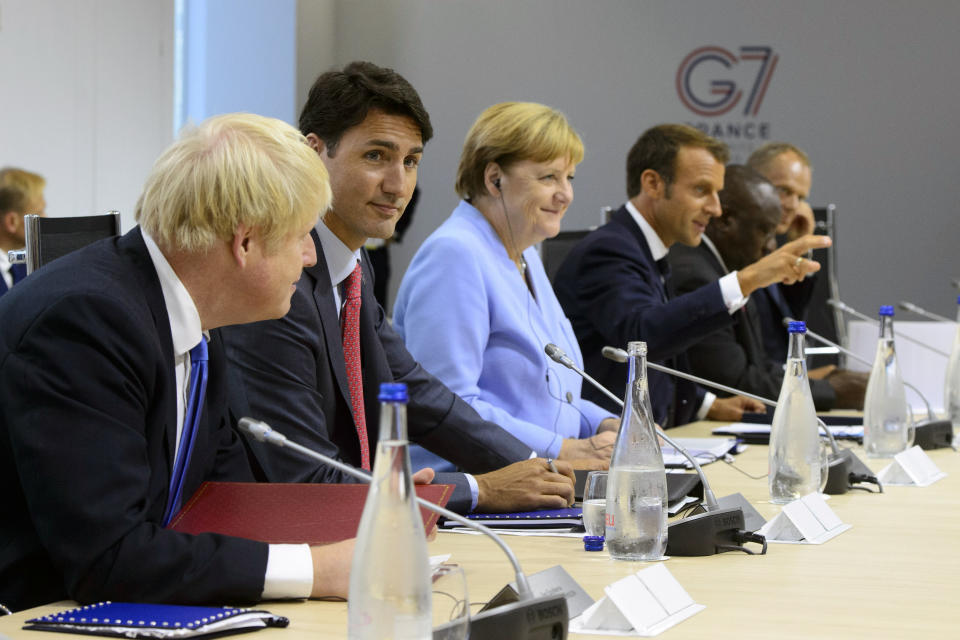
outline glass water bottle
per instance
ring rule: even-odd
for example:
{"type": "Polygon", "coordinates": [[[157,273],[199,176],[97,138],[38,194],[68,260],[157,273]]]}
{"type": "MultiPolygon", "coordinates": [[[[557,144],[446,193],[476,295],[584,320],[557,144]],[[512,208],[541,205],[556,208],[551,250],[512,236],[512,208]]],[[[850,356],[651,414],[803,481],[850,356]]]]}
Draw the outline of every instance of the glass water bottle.
{"type": "Polygon", "coordinates": [[[381,403],[379,438],[370,487],[360,522],[350,577],[348,607],[348,636],[351,640],[428,639],[432,637],[431,586],[426,540],[419,507],[416,502],[408,448],[406,414],[407,393],[406,384],[386,383],[381,385],[379,399],[381,403]]]}
{"type": "Polygon", "coordinates": [[[667,542],[667,489],[664,463],[655,429],[649,395],[646,365],[646,342],[629,342],[628,347],[629,374],[621,423],[610,465],[606,497],[606,544],[611,557],[618,560],[643,561],[656,560],[663,557],[667,542]]]}
{"type": "Polygon", "coordinates": [[[944,406],[947,418],[951,421],[955,434],[960,433],[960,297],[958,297],[957,325],[953,345],[946,370],[944,396],[944,406]]]}
{"type": "Polygon", "coordinates": [[[788,324],[789,344],[785,373],[771,427],[769,451],[769,490],[772,503],[784,504],[819,490],[821,485],[821,465],[818,423],[807,374],[804,346],[806,330],[805,322],[793,321],[788,324]]]}
{"type": "Polygon", "coordinates": [[[910,442],[911,421],[906,401],[905,388],[895,352],[893,322],[894,306],[885,305],[880,307],[880,334],[874,364],[868,381],[864,404],[864,448],[869,458],[891,457],[905,450],[910,442]]]}

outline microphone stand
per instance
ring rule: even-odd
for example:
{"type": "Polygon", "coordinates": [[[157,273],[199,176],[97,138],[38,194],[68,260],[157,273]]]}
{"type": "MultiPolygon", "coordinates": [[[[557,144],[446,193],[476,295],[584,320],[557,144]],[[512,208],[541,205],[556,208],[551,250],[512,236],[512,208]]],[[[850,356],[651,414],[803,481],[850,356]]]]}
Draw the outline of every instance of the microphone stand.
{"type": "MultiPolygon", "coordinates": [[[[916,387],[904,380],[904,385],[912,390],[919,396],[926,406],[928,419],[914,424],[915,433],[914,442],[923,449],[927,450],[947,447],[956,448],[953,444],[953,432],[952,423],[948,420],[938,420],[935,415],[925,395],[916,387]]],[[[821,343],[837,348],[841,352],[853,359],[858,361],[872,368],[873,363],[852,351],[832,342],[828,339],[808,329],[806,334],[821,343]]],[[[793,319],[785,318],[784,323],[793,319]]]]}
{"type": "MultiPolygon", "coordinates": [[[[762,535],[751,533],[764,524],[762,516],[740,495],[728,497],[731,504],[724,506],[718,502],[706,476],[695,456],[655,426],[656,433],[690,462],[699,477],[704,489],[704,512],[669,524],[666,555],[687,556],[711,555],[733,549],[747,550],[730,543],[755,542],[762,545],[761,555],[766,552],[766,540],[762,535]],[[753,522],[760,521],[756,527],[746,527],[745,506],[749,511],[753,522]],[[742,503],[736,505],[737,497],[742,503]]],[[[545,353],[556,362],[572,370],[607,395],[623,409],[625,403],[581,369],[558,347],[552,343],[545,346],[545,353]]]]}
{"type": "MultiPolygon", "coordinates": [[[[517,587],[518,601],[504,604],[470,616],[470,638],[477,640],[500,640],[505,637],[526,639],[551,638],[567,638],[569,621],[567,604],[563,595],[535,597],[515,555],[502,539],[487,527],[421,498],[415,497],[420,506],[482,533],[492,539],[507,556],[514,569],[517,587]]],[[[290,448],[306,456],[337,469],[367,484],[371,483],[371,475],[344,463],[319,453],[292,441],[263,422],[247,417],[239,419],[238,427],[259,441],[280,447],[290,448]]],[[[443,625],[434,629],[434,640],[442,640],[447,632],[443,625]]]]}
{"type": "MultiPolygon", "coordinates": [[[[867,482],[876,484],[882,493],[882,485],[871,470],[848,449],[841,449],[837,444],[832,432],[819,416],[815,416],[820,429],[825,433],[831,448],[831,456],[828,460],[828,477],[824,492],[833,495],[846,493],[856,483],[867,482]]],[[[648,366],[658,371],[728,393],[749,397],[774,408],[778,405],[775,401],[665,366],[648,362],[648,366]]],[[[607,346],[602,349],[603,356],[618,362],[624,362],[627,354],[624,350],[607,346]]]]}
{"type": "Polygon", "coordinates": [[[907,301],[901,301],[897,304],[900,308],[906,311],[921,315],[935,321],[955,324],[955,321],[946,317],[926,310],[914,304],[907,301]]]}
{"type": "MultiPolygon", "coordinates": [[[[835,299],[828,299],[827,303],[843,312],[876,325],[879,323],[876,319],[859,312],[842,301],[835,299]]],[[[937,348],[927,344],[910,336],[901,333],[899,337],[949,359],[949,354],[937,348]]]]}

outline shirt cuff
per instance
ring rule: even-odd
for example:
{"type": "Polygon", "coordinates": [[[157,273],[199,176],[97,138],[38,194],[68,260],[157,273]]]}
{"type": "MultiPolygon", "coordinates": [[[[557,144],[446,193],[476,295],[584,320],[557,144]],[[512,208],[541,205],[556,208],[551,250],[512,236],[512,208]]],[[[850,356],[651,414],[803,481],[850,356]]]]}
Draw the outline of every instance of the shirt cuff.
{"type": "Polygon", "coordinates": [[[720,278],[719,283],[723,300],[728,311],[731,315],[744,306],[748,300],[748,297],[743,296],[739,283],[737,275],[737,270],[720,278]]]}
{"type": "Polygon", "coordinates": [[[478,504],[479,494],[479,489],[477,481],[472,474],[464,474],[465,477],[469,485],[471,494],[471,501],[470,512],[473,512],[476,508],[478,504]]]}
{"type": "Polygon", "coordinates": [[[708,391],[705,394],[700,407],[696,415],[697,420],[704,420],[717,397],[716,395],[708,391]]]}
{"type": "Polygon", "coordinates": [[[261,600],[278,599],[307,598],[311,595],[313,584],[313,563],[309,545],[305,544],[270,544],[262,596],[261,600]]]}

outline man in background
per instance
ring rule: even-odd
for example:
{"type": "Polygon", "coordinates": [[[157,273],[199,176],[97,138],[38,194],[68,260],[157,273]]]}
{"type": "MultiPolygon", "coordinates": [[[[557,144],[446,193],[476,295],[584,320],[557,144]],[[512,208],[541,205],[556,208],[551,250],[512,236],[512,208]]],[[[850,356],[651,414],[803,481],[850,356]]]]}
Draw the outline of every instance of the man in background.
{"type": "MultiPolygon", "coordinates": [[[[719,193],[722,215],[711,221],[700,244],[694,247],[679,245],[670,250],[669,260],[672,271],[671,280],[678,296],[694,291],[735,271],[745,268],[776,249],[775,234],[781,222],[781,206],[775,187],[758,173],[745,166],[733,165],[726,168],[724,189],[719,193]]],[[[783,378],[783,362],[778,363],[768,358],[762,340],[761,328],[753,295],[733,316],[734,323],[711,333],[690,347],[687,354],[691,369],[694,374],[770,399],[778,398],[783,378]]],[[[817,410],[836,408],[862,409],[865,375],[848,372],[837,372],[826,379],[811,380],[811,389],[817,410]]]]}
{"type": "Polygon", "coordinates": [[[45,180],[42,176],[22,169],[8,167],[0,170],[0,297],[26,276],[26,265],[22,264],[11,265],[8,255],[8,251],[23,249],[25,245],[25,231],[24,218],[26,214],[45,215],[46,203],[44,197],[45,180]]]}
{"type": "MultiPolygon", "coordinates": [[[[779,198],[781,215],[776,228],[777,246],[812,234],[815,229],[815,221],[808,199],[812,184],[812,168],[807,154],[794,145],[783,142],[770,142],[753,151],[746,164],[774,185],[779,198]]],[[[754,299],[767,357],[774,363],[783,363],[787,355],[787,334],[783,325],[783,318],[790,317],[800,320],[805,320],[817,277],[815,273],[788,286],[776,283],[758,292],[754,299]]],[[[813,377],[820,377],[826,374],[826,370],[810,372],[813,377]]]]}

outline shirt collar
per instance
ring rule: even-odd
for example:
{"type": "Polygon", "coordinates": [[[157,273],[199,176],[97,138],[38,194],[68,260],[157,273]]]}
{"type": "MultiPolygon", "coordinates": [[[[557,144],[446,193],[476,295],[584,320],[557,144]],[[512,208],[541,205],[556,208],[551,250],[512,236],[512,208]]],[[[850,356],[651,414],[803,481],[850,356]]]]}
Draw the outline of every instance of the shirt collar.
{"type": "Polygon", "coordinates": [[[714,256],[718,261],[722,268],[725,274],[730,272],[720,254],[716,248],[714,244],[706,234],[701,234],[701,240],[707,248],[714,256]]]}
{"type": "Polygon", "coordinates": [[[627,200],[625,207],[639,227],[645,238],[652,255],[654,261],[660,260],[666,256],[669,250],[662,241],[657,233],[645,218],[637,209],[632,202],[627,200]]]}
{"type": "Polygon", "coordinates": [[[198,311],[191,296],[155,242],[145,231],[140,229],[150,257],[159,279],[169,320],[175,358],[184,355],[200,342],[203,335],[201,322],[198,311]]]}
{"type": "Polygon", "coordinates": [[[318,235],[330,276],[333,287],[339,286],[352,272],[360,259],[360,250],[352,251],[337,237],[321,219],[317,223],[315,227],[318,235]]]}

